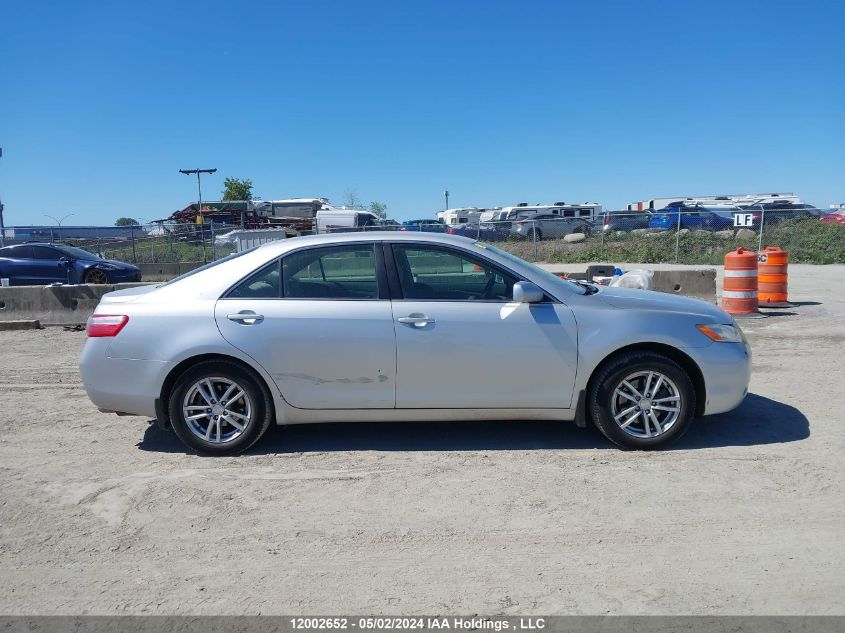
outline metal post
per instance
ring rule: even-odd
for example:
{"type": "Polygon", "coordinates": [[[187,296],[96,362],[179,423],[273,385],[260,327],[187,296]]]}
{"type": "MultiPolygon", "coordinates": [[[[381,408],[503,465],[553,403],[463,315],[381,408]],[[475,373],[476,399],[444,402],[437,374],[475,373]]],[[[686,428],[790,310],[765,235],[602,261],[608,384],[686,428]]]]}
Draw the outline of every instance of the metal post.
{"type": "Polygon", "coordinates": [[[534,261],[537,262],[539,258],[538,253],[537,234],[537,230],[535,225],[532,230],[532,238],[534,246],[534,261]]]}
{"type": "Polygon", "coordinates": [[[210,223],[210,234],[211,244],[212,260],[216,260],[215,232],[213,218],[210,223]]]}
{"type": "Polygon", "coordinates": [[[449,207],[449,195],[450,195],[448,190],[446,190],[444,191],[446,208],[448,211],[449,207]]]}
{"type": "Polygon", "coordinates": [[[601,258],[604,259],[605,237],[605,233],[604,226],[602,223],[601,230],[601,244],[600,248],[601,258]]]}
{"type": "Polygon", "coordinates": [[[154,245],[155,237],[149,234],[149,232],[148,231],[148,236],[150,240],[151,252],[151,263],[153,263],[157,260],[155,260],[154,249],[154,245]]]}
{"type": "Polygon", "coordinates": [[[675,263],[679,263],[679,249],[681,222],[681,214],[682,212],[680,208],[678,210],[678,218],[676,234],[676,244],[675,263]]]}
{"type": "Polygon", "coordinates": [[[130,224],[130,236],[132,251],[133,263],[137,263],[137,257],[135,240],[134,231],[134,224],[130,224]]]}
{"type": "Polygon", "coordinates": [[[764,229],[765,211],[765,207],[761,204],[761,212],[760,227],[758,239],[758,253],[762,251],[763,233],[764,229]]]}
{"type": "Polygon", "coordinates": [[[96,230],[97,248],[98,255],[102,258],[103,257],[101,243],[99,230],[99,226],[96,230]]]}
{"type": "Polygon", "coordinates": [[[5,229],[3,217],[3,213],[4,207],[1,200],[0,202],[0,247],[5,246],[5,229]]]}

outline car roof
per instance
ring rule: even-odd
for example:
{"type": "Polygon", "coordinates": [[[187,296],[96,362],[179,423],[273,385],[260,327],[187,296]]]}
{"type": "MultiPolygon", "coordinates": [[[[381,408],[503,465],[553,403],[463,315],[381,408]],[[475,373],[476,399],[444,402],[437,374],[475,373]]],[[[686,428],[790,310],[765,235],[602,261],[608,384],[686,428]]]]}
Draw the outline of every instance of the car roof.
{"type": "Polygon", "coordinates": [[[259,247],[262,251],[273,250],[280,254],[289,250],[306,246],[314,246],[361,242],[384,241],[401,241],[424,242],[448,244],[461,244],[465,245],[476,241],[468,238],[441,233],[382,231],[365,231],[354,233],[333,233],[295,237],[266,243],[259,247]]]}

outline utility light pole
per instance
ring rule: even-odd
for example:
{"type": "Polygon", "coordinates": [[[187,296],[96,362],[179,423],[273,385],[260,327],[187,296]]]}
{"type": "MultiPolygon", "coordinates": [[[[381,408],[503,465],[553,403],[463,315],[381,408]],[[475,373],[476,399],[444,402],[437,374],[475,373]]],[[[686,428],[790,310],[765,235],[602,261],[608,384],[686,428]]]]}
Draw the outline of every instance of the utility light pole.
{"type": "MultiPolygon", "coordinates": [[[[5,234],[4,228],[3,213],[4,207],[1,200],[0,203],[0,247],[5,246],[4,238],[5,234]]],[[[0,158],[2,158],[2,147],[0,147],[0,158]]]]}
{"type": "Polygon", "coordinates": [[[445,205],[446,203],[445,209],[449,210],[449,196],[450,194],[448,190],[446,190],[444,191],[445,201],[445,205]]]}
{"type": "MultiPolygon", "coordinates": [[[[59,230],[59,239],[61,239],[61,230],[62,222],[69,217],[75,215],[74,213],[70,213],[60,217],[62,218],[57,218],[53,216],[48,214],[43,214],[47,217],[51,219],[57,223],[59,230]]],[[[51,242],[52,244],[53,237],[52,228],[51,231],[51,242]]]]}
{"type": "Polygon", "coordinates": [[[205,241],[204,220],[202,220],[202,206],[201,183],[201,174],[212,174],[216,172],[217,168],[212,168],[208,169],[180,169],[179,172],[188,175],[196,174],[198,186],[198,209],[202,223],[201,229],[203,256],[204,261],[207,261],[205,245],[205,241]]]}

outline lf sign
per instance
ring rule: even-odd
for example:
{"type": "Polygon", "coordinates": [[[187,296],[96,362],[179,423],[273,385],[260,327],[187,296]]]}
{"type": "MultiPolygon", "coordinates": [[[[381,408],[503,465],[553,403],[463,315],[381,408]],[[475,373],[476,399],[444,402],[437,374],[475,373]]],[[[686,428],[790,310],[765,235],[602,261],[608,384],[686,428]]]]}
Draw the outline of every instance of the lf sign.
{"type": "Polygon", "coordinates": [[[753,225],[753,213],[739,213],[734,215],[734,227],[749,227],[753,225]]]}

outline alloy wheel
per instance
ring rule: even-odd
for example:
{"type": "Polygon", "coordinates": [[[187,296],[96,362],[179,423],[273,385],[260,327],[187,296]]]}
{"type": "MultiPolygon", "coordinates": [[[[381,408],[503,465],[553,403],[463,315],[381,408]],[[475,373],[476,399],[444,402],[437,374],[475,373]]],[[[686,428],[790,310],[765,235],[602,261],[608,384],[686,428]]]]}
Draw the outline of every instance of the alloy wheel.
{"type": "Polygon", "coordinates": [[[675,425],[681,415],[682,401],[681,393],[676,384],[666,375],[656,371],[638,371],[627,376],[615,387],[611,397],[611,416],[615,423],[629,435],[639,438],[653,438],[664,434],[675,425]]]}
{"type": "Polygon", "coordinates": [[[237,383],[231,379],[220,377],[208,377],[200,380],[192,385],[186,392],[182,406],[183,416],[187,427],[198,438],[213,444],[224,444],[241,436],[252,420],[252,403],[246,391],[237,383]]]}
{"type": "Polygon", "coordinates": [[[100,285],[108,283],[108,278],[107,274],[103,271],[95,269],[91,269],[86,275],[86,282],[92,284],[98,284],[100,285]]]}

